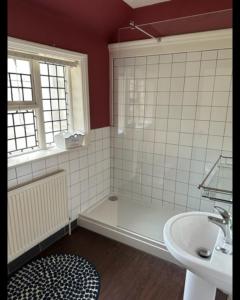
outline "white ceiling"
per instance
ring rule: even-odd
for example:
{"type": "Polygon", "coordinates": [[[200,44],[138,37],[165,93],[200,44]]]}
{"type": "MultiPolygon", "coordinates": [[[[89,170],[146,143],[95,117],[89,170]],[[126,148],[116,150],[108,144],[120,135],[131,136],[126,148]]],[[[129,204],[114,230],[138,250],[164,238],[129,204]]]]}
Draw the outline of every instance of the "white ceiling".
{"type": "Polygon", "coordinates": [[[126,3],[133,8],[136,8],[150,5],[159,3],[164,2],[171,1],[169,0],[122,0],[126,3]]]}

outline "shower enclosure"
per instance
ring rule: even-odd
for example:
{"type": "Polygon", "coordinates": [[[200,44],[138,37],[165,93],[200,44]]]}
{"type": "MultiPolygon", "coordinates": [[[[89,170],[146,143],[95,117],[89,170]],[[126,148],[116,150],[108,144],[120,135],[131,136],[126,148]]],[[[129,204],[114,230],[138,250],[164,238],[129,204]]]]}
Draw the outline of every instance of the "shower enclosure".
{"type": "MultiPolygon", "coordinates": [[[[84,220],[90,220],[95,221],[102,226],[107,225],[125,234],[129,234],[135,238],[142,238],[144,242],[149,243],[164,249],[163,228],[166,221],[171,217],[182,212],[195,210],[212,211],[216,201],[201,196],[201,192],[198,187],[214,163],[220,155],[231,156],[231,112],[232,108],[231,75],[231,38],[224,39],[220,35],[217,42],[213,40],[213,36],[209,35],[209,40],[198,43],[199,38],[204,37],[202,33],[193,35],[193,41],[185,40],[179,45],[179,37],[171,43],[164,44],[164,40],[157,45],[153,43],[146,50],[142,50],[137,43],[135,49],[125,49],[117,44],[112,46],[111,50],[112,82],[112,116],[111,139],[111,196],[117,197],[102,199],[97,205],[81,214],[79,224],[85,226],[84,220]]],[[[219,203],[224,208],[231,209],[231,203],[219,203]]]]}

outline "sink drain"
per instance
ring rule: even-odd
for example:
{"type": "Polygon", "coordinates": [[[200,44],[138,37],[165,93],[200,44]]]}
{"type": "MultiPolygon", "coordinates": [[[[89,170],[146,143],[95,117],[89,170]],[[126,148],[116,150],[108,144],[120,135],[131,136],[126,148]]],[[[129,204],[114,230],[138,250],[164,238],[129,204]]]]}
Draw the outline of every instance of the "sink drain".
{"type": "Polygon", "coordinates": [[[109,196],[108,200],[113,201],[117,201],[118,199],[118,197],[114,195],[110,196],[109,196]]]}
{"type": "Polygon", "coordinates": [[[204,247],[197,249],[197,253],[200,257],[205,258],[210,258],[212,253],[212,251],[206,248],[202,248],[204,247]]]}

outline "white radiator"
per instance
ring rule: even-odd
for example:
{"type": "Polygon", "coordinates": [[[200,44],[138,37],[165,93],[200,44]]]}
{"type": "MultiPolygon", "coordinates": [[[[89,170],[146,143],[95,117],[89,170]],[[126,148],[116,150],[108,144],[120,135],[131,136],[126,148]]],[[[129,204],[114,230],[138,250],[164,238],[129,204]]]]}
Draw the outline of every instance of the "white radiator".
{"type": "Polygon", "coordinates": [[[66,178],[65,171],[59,171],[45,177],[37,179],[31,182],[14,188],[8,191],[8,262],[13,260],[52,234],[56,232],[69,222],[66,183],[66,178]]]}

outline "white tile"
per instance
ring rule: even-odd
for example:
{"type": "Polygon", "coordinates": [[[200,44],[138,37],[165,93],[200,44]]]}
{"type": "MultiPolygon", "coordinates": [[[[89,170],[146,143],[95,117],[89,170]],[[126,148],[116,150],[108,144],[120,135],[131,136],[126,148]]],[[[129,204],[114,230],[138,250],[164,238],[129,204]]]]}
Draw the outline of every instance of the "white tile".
{"type": "Polygon", "coordinates": [[[157,92],[146,92],[145,95],[145,103],[148,105],[156,105],[157,101],[157,92]]]}
{"type": "Polygon", "coordinates": [[[223,59],[232,58],[232,49],[222,49],[218,50],[218,59],[223,59]]]}
{"type": "Polygon", "coordinates": [[[211,120],[214,121],[226,121],[227,108],[225,107],[212,107],[211,116],[211,120]]]}
{"type": "Polygon", "coordinates": [[[175,181],[173,180],[164,179],[164,190],[170,191],[174,192],[175,190],[175,181]]]}
{"type": "MultiPolygon", "coordinates": [[[[78,158],[79,158],[80,154],[79,156],[79,151],[77,150],[71,150],[69,154],[69,159],[72,160],[78,158]]],[[[53,161],[52,165],[56,164],[54,162],[53,161]]],[[[50,164],[49,166],[51,166],[50,164]]]]}
{"type": "Polygon", "coordinates": [[[169,112],[168,117],[174,119],[181,119],[182,111],[182,107],[180,106],[176,106],[170,105],[169,108],[169,112]]]}
{"type": "Polygon", "coordinates": [[[8,189],[13,187],[17,186],[18,182],[17,184],[17,179],[11,179],[13,180],[8,180],[8,189]]]}
{"type": "Polygon", "coordinates": [[[147,56],[147,64],[158,64],[159,62],[159,56],[157,55],[150,55],[152,56],[147,56]]]}
{"type": "Polygon", "coordinates": [[[157,105],[168,105],[170,100],[170,96],[169,92],[158,92],[157,95],[157,105]]]}
{"type": "Polygon", "coordinates": [[[200,204],[200,211],[209,212],[213,213],[214,211],[214,202],[210,200],[204,199],[202,197],[200,204]]]}
{"type": "Polygon", "coordinates": [[[197,186],[202,182],[203,176],[202,174],[194,172],[190,172],[190,176],[189,179],[190,177],[189,183],[192,185],[197,185],[197,186]]]}
{"type": "Polygon", "coordinates": [[[203,173],[204,171],[204,163],[203,161],[195,160],[191,160],[191,164],[190,168],[191,172],[199,173],[203,173]]]}
{"type": "Polygon", "coordinates": [[[216,76],[215,81],[214,87],[214,91],[228,91],[230,90],[231,80],[231,76],[216,76]]]}
{"type": "Polygon", "coordinates": [[[223,140],[223,145],[222,150],[225,151],[232,151],[232,138],[228,137],[224,137],[223,140]]]}
{"type": "Polygon", "coordinates": [[[189,173],[188,171],[178,170],[177,169],[176,180],[179,182],[188,183],[189,181],[189,173]]]}
{"type": "Polygon", "coordinates": [[[232,60],[230,59],[226,59],[222,60],[218,60],[217,62],[216,75],[231,75],[232,73],[232,60]]]}
{"type": "Polygon", "coordinates": [[[155,64],[151,65],[147,65],[146,76],[148,78],[158,78],[158,64],[155,65],[155,64]]]}
{"type": "Polygon", "coordinates": [[[142,65],[146,64],[146,57],[142,56],[144,57],[136,57],[135,61],[135,65],[142,65]]]}
{"type": "Polygon", "coordinates": [[[172,66],[172,71],[171,76],[174,77],[183,77],[185,73],[185,61],[184,63],[182,62],[178,63],[173,63],[172,66]]]}
{"type": "Polygon", "coordinates": [[[193,197],[199,198],[201,196],[201,192],[196,185],[191,185],[189,184],[188,196],[193,197]]]}
{"type": "Polygon", "coordinates": [[[192,146],[193,139],[193,135],[188,133],[180,133],[180,140],[179,144],[185,146],[192,146]]]}
{"type": "Polygon", "coordinates": [[[187,55],[187,61],[199,61],[201,58],[201,52],[197,52],[198,51],[194,52],[188,52],[187,55]]]}
{"type": "Polygon", "coordinates": [[[190,159],[180,158],[178,160],[178,169],[186,171],[189,171],[190,167],[190,159]]]}
{"type": "Polygon", "coordinates": [[[210,120],[211,114],[211,107],[203,106],[199,106],[197,107],[196,116],[196,120],[210,120]]]}
{"type": "Polygon", "coordinates": [[[206,50],[208,51],[204,51],[203,50],[201,59],[204,60],[210,60],[217,59],[218,51],[216,50],[206,50]]]}
{"type": "Polygon", "coordinates": [[[173,132],[168,132],[167,137],[167,143],[172,144],[176,144],[177,146],[179,139],[179,133],[173,132]]]}
{"type": "Polygon", "coordinates": [[[166,144],[163,143],[159,143],[155,142],[154,145],[154,153],[156,154],[163,155],[165,154],[165,150],[166,144]]]}
{"type": "Polygon", "coordinates": [[[212,135],[223,136],[225,127],[225,123],[223,122],[210,122],[209,134],[212,135]]]}
{"type": "Polygon", "coordinates": [[[213,92],[209,92],[203,91],[198,93],[197,105],[200,106],[211,106],[212,104],[212,102],[213,92]]]}
{"type": "Polygon", "coordinates": [[[178,156],[182,158],[186,158],[189,159],[191,158],[192,148],[193,147],[186,146],[182,146],[180,145],[179,147],[178,156]]]}
{"type": "Polygon", "coordinates": [[[146,79],[146,91],[157,91],[158,85],[158,80],[156,79],[146,79]]]}
{"type": "Polygon", "coordinates": [[[125,66],[134,65],[135,63],[135,57],[131,57],[129,58],[125,58],[124,60],[124,64],[125,66]]]}
{"type": "Polygon", "coordinates": [[[200,76],[214,76],[216,71],[216,60],[210,60],[206,61],[202,61],[201,63],[200,72],[200,76]]]}
{"type": "Polygon", "coordinates": [[[171,156],[177,156],[178,152],[178,146],[176,145],[170,144],[166,144],[166,149],[165,151],[166,155],[171,156]]]}
{"type": "Polygon", "coordinates": [[[144,141],[147,141],[154,142],[154,130],[144,130],[144,141]]]}
{"type": "Polygon", "coordinates": [[[175,196],[175,204],[177,204],[177,205],[175,205],[175,209],[177,206],[180,207],[180,204],[183,208],[184,207],[187,205],[187,195],[176,193],[175,196]]]}
{"type": "Polygon", "coordinates": [[[213,91],[214,89],[214,81],[215,77],[213,76],[203,76],[205,77],[200,77],[199,82],[199,91],[213,91]]]}
{"type": "Polygon", "coordinates": [[[185,91],[183,95],[183,105],[196,105],[198,96],[198,93],[196,92],[189,92],[185,91]]]}
{"type": "Polygon", "coordinates": [[[188,184],[180,182],[176,182],[176,193],[183,194],[187,195],[188,191],[188,184]]]}
{"type": "Polygon", "coordinates": [[[170,105],[180,105],[178,106],[182,105],[183,97],[183,92],[178,92],[180,91],[175,92],[173,90],[170,94],[170,105]]]}
{"type": "Polygon", "coordinates": [[[204,161],[206,156],[206,151],[208,151],[204,148],[194,147],[192,149],[192,159],[197,160],[204,161]]]}
{"type": "Polygon", "coordinates": [[[200,204],[200,200],[199,198],[189,197],[188,198],[188,207],[195,210],[199,210],[200,204]]]}
{"type": "Polygon", "coordinates": [[[154,188],[152,190],[152,196],[153,198],[161,200],[163,197],[163,190],[162,189],[154,188]]]}
{"type": "Polygon", "coordinates": [[[32,171],[35,172],[45,169],[45,160],[39,160],[32,162],[32,171]]]}
{"type": "Polygon", "coordinates": [[[186,77],[185,80],[184,91],[197,91],[198,89],[199,77],[186,77]]]}
{"type": "Polygon", "coordinates": [[[165,158],[165,168],[172,168],[176,169],[177,167],[177,157],[171,156],[166,155],[165,158]]]}
{"type": "Polygon", "coordinates": [[[228,137],[232,137],[232,123],[228,122],[226,122],[225,125],[225,130],[224,135],[228,137]]]}
{"type": "Polygon", "coordinates": [[[196,106],[183,106],[182,111],[182,119],[188,120],[192,120],[195,119],[196,110],[196,106]]]}
{"type": "Polygon", "coordinates": [[[158,81],[157,86],[157,90],[160,91],[169,91],[170,89],[170,78],[159,78],[158,81]]]}
{"type": "Polygon", "coordinates": [[[11,180],[16,179],[16,169],[14,168],[8,168],[8,181],[11,180]]]}
{"type": "Polygon", "coordinates": [[[169,108],[168,106],[157,106],[156,113],[156,118],[160,118],[164,119],[168,118],[168,114],[169,108]]]}
{"type": "Polygon", "coordinates": [[[172,64],[164,63],[160,63],[159,66],[159,71],[158,76],[161,77],[171,77],[171,68],[172,64]]]}
{"type": "Polygon", "coordinates": [[[17,178],[17,183],[20,184],[26,183],[32,181],[32,174],[27,174],[29,175],[25,175],[17,178]]]}
{"type": "Polygon", "coordinates": [[[32,171],[31,164],[25,164],[23,165],[22,165],[16,168],[17,177],[19,177],[27,175],[31,173],[32,171]]]}
{"type": "Polygon", "coordinates": [[[209,121],[204,121],[196,120],[195,123],[194,132],[200,134],[208,134],[209,128],[209,121]]]}
{"type": "Polygon", "coordinates": [[[46,160],[46,168],[52,167],[57,165],[58,163],[58,161],[57,156],[53,156],[47,159],[46,160]]]}
{"type": "Polygon", "coordinates": [[[175,53],[177,54],[173,54],[173,62],[182,62],[186,61],[186,53],[175,53]]]}
{"type": "Polygon", "coordinates": [[[193,146],[196,147],[203,147],[203,148],[207,146],[207,145],[208,136],[207,135],[199,134],[195,134],[194,137],[193,142],[193,146]]]}
{"type": "Polygon", "coordinates": [[[223,91],[219,92],[214,92],[213,95],[213,101],[212,105],[215,106],[228,106],[229,96],[229,92],[226,92],[223,91]]]}
{"type": "Polygon", "coordinates": [[[160,63],[171,63],[172,61],[172,54],[164,54],[160,55],[160,63]]]}
{"type": "Polygon", "coordinates": [[[171,91],[183,91],[184,87],[184,78],[182,77],[176,78],[172,77],[171,80],[171,91]]]}
{"type": "Polygon", "coordinates": [[[199,76],[200,66],[200,61],[195,61],[197,62],[187,62],[186,65],[186,76],[199,76]]]}
{"type": "Polygon", "coordinates": [[[161,143],[165,143],[166,141],[167,136],[166,131],[164,131],[156,130],[155,133],[155,142],[161,143]]]}
{"type": "Polygon", "coordinates": [[[160,130],[164,131],[167,130],[168,120],[169,119],[163,118],[161,119],[156,119],[156,130],[160,130]]]}
{"type": "Polygon", "coordinates": [[[167,126],[167,130],[169,131],[180,132],[180,130],[181,120],[179,119],[168,119],[167,126]]]}
{"type": "Polygon", "coordinates": [[[146,78],[146,65],[138,65],[140,66],[135,66],[135,78],[146,78]]]}
{"type": "Polygon", "coordinates": [[[223,137],[219,136],[211,136],[210,134],[208,141],[208,145],[206,146],[210,149],[215,149],[217,150],[222,148],[223,137]]]}
{"type": "MultiPolygon", "coordinates": [[[[167,202],[174,203],[174,199],[175,193],[170,191],[164,190],[163,193],[163,201],[167,202]]],[[[163,205],[166,205],[166,203],[163,203],[163,205]]]]}
{"type": "Polygon", "coordinates": [[[70,172],[73,172],[78,170],[79,168],[79,159],[74,159],[76,160],[71,160],[70,163],[70,172]]]}

